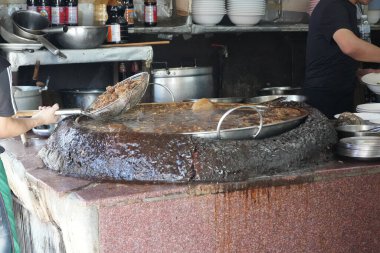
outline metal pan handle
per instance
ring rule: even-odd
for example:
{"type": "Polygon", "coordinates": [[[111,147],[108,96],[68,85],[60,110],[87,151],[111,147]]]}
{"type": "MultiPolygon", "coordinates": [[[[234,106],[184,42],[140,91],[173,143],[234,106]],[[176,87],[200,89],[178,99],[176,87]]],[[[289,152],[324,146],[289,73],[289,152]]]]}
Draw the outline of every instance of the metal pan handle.
{"type": "Polygon", "coordinates": [[[217,138],[220,139],[220,129],[222,124],[224,120],[229,114],[238,109],[245,108],[255,109],[258,114],[260,119],[260,124],[257,133],[252,136],[254,138],[256,138],[259,134],[261,131],[263,124],[263,118],[261,113],[259,109],[254,106],[250,106],[246,105],[248,106],[239,106],[231,109],[224,113],[222,117],[220,119],[217,126],[217,138]]]}
{"type": "Polygon", "coordinates": [[[38,41],[46,47],[49,51],[55,55],[60,56],[62,58],[67,58],[63,53],[48,40],[43,36],[41,35],[36,35],[38,41]]]}
{"type": "Polygon", "coordinates": [[[158,83],[149,83],[149,85],[155,85],[163,87],[167,92],[168,90],[168,93],[170,93],[172,100],[172,102],[175,102],[175,97],[173,92],[166,86],[162,84],[158,83]]]}

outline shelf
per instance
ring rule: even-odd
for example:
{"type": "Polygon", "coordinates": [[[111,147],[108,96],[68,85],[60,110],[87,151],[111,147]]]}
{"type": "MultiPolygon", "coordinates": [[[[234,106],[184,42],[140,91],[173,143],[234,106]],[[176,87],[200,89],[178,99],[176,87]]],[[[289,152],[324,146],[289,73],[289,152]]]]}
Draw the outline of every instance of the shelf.
{"type": "Polygon", "coordinates": [[[132,47],[100,48],[94,49],[72,50],[61,50],[62,53],[68,57],[65,59],[59,57],[46,50],[24,51],[2,51],[1,53],[10,63],[13,72],[16,72],[20,66],[34,65],[37,59],[39,60],[41,65],[69,64],[80,63],[110,62],[121,61],[133,61],[137,60],[146,61],[147,66],[149,66],[153,58],[153,50],[151,46],[143,46],[139,47],[132,47]]]}

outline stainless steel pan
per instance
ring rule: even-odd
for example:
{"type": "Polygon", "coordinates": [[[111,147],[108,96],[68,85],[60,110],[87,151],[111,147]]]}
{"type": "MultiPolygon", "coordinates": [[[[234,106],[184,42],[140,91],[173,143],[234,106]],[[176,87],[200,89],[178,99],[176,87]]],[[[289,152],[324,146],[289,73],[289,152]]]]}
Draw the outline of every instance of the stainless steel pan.
{"type": "MultiPolygon", "coordinates": [[[[24,38],[29,39],[35,40],[43,44],[49,51],[55,55],[57,55],[62,58],[66,58],[66,56],[56,47],[48,40],[43,36],[45,36],[44,29],[41,29],[42,26],[41,24],[45,25],[45,20],[48,22],[46,18],[35,12],[31,11],[17,11],[12,14],[11,18],[14,32],[15,34],[24,38]],[[31,24],[28,25],[25,21],[27,19],[31,24]],[[30,32],[36,27],[40,29],[30,32]],[[25,20],[22,17],[26,16],[25,20]]],[[[64,32],[63,28],[51,30],[57,32],[64,32]]]]}
{"type": "Polygon", "coordinates": [[[5,16],[0,18],[0,33],[3,39],[9,43],[13,43],[32,44],[41,44],[35,40],[28,39],[14,34],[13,29],[13,23],[9,16],[5,16]]]}

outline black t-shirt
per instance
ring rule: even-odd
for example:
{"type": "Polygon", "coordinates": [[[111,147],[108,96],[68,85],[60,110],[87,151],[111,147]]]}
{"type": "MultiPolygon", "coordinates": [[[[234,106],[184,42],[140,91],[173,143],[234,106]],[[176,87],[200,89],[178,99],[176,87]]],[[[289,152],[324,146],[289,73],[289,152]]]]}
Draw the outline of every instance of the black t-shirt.
{"type": "Polygon", "coordinates": [[[306,58],[306,67],[304,88],[308,89],[312,89],[320,91],[338,91],[343,90],[353,92],[356,81],[356,71],[359,66],[358,62],[342,52],[334,40],[332,35],[338,30],[344,28],[350,30],[359,37],[357,22],[356,6],[347,0],[320,0],[312,14],[309,23],[309,29],[307,41],[306,58]]]}
{"type": "Polygon", "coordinates": [[[14,109],[12,104],[11,95],[11,86],[10,79],[11,75],[9,65],[10,67],[10,63],[6,60],[4,58],[0,57],[0,116],[7,117],[14,115],[14,109]]]}

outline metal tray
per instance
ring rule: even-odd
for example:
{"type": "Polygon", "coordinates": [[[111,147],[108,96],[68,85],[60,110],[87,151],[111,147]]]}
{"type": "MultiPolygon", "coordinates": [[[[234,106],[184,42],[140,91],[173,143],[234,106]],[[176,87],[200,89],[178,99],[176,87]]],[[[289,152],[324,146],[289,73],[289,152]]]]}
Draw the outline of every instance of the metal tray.
{"type": "MultiPolygon", "coordinates": [[[[226,97],[222,98],[206,98],[209,100],[214,103],[240,103],[244,102],[245,98],[243,97],[226,97]]],[[[183,100],[183,102],[195,102],[199,100],[200,99],[185,99],[187,100],[183,100]]]]}
{"type": "Polygon", "coordinates": [[[268,95],[266,96],[259,96],[245,99],[245,102],[248,103],[260,103],[269,102],[276,99],[283,98],[282,102],[288,102],[292,101],[297,102],[304,102],[308,99],[305,96],[301,95],[268,95]]]}
{"type": "MultiPolygon", "coordinates": [[[[236,109],[247,107],[256,107],[254,106],[240,106],[232,109],[226,112],[221,119],[215,131],[200,132],[184,133],[185,134],[190,134],[195,137],[215,139],[247,139],[258,138],[256,139],[271,137],[283,133],[292,129],[296,127],[303,122],[308,115],[308,111],[300,109],[305,113],[302,116],[277,123],[270,124],[266,124],[262,125],[262,121],[260,122],[260,126],[256,126],[241,128],[237,128],[222,130],[220,130],[221,121],[231,112],[236,109]]],[[[259,114],[261,119],[260,111],[262,111],[262,108],[256,108],[256,110],[259,114]]]]}
{"type": "Polygon", "coordinates": [[[360,160],[375,160],[380,159],[380,137],[368,136],[362,136],[360,137],[350,137],[341,139],[339,143],[336,146],[336,154],[346,157],[354,158],[360,160]]]}

